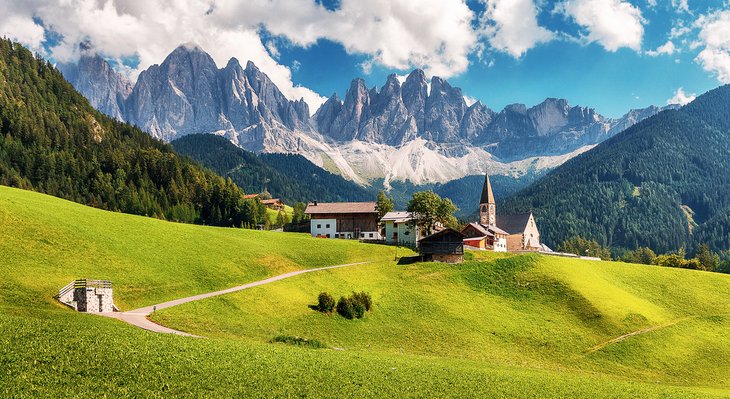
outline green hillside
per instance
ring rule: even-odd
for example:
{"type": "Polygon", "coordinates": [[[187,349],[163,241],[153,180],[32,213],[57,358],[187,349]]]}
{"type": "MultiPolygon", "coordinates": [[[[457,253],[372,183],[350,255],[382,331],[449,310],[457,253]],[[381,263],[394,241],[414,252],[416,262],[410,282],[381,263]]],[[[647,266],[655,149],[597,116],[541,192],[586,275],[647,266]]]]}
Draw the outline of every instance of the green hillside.
{"type": "Polygon", "coordinates": [[[287,203],[315,201],[372,201],[375,197],[376,193],[318,167],[300,155],[278,154],[266,154],[258,155],[239,148],[223,137],[207,134],[185,136],[172,142],[172,146],[181,154],[186,155],[226,177],[230,178],[248,193],[260,193],[265,186],[273,197],[281,198],[287,203]]]}
{"type": "Polygon", "coordinates": [[[171,147],[128,124],[123,124],[96,111],[63,77],[51,64],[33,56],[29,50],[8,40],[0,39],[0,184],[34,190],[99,208],[178,221],[230,226],[257,222],[256,203],[241,200],[241,192],[234,184],[176,154],[171,147]]]}
{"type": "Polygon", "coordinates": [[[0,315],[0,397],[261,397],[496,397],[659,398],[730,397],[730,383],[726,374],[730,350],[727,334],[730,285],[728,276],[701,272],[530,256],[480,258],[459,266],[435,264],[395,265],[392,247],[311,238],[305,235],[188,225],[99,210],[37,193],[0,187],[0,315]],[[72,312],[52,299],[56,290],[75,277],[110,278],[115,283],[115,301],[123,310],[231,286],[291,270],[366,260],[372,264],[299,276],[246,291],[158,312],[155,319],[208,336],[209,340],[153,334],[112,319],[72,312]],[[357,289],[372,292],[376,308],[362,320],[346,321],[339,316],[324,316],[308,309],[322,289],[338,296],[357,289]],[[268,342],[280,333],[318,339],[342,350],[310,349],[268,342]],[[590,348],[624,333],[676,321],[675,325],[630,338],[591,353],[590,348]]]}
{"type": "Polygon", "coordinates": [[[665,111],[632,127],[566,163],[511,199],[505,209],[506,213],[533,209],[540,225],[542,238],[550,247],[574,236],[583,236],[615,248],[634,248],[645,245],[659,252],[676,250],[685,245],[690,252],[704,242],[717,252],[730,249],[730,125],[727,108],[730,103],[730,86],[723,86],[698,97],[695,101],[679,110],[665,111]]]}

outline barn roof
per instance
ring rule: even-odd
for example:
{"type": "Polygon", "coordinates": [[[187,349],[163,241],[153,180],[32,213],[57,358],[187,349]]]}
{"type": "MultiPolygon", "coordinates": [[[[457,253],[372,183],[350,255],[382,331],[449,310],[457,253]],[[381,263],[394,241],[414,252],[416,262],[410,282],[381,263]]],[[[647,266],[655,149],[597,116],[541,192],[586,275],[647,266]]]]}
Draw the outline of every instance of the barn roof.
{"type": "Polygon", "coordinates": [[[318,203],[316,202],[308,204],[305,213],[310,215],[323,214],[352,214],[373,213],[377,214],[376,203],[374,202],[346,202],[318,203]]]}
{"type": "Polygon", "coordinates": [[[497,220],[496,220],[498,227],[510,234],[516,234],[524,232],[526,228],[529,219],[532,214],[530,213],[524,213],[526,214],[508,215],[497,215],[497,220]]]}
{"type": "Polygon", "coordinates": [[[411,212],[403,211],[392,211],[394,212],[389,212],[384,215],[381,219],[381,221],[393,221],[399,223],[408,222],[416,219],[411,212]]]}

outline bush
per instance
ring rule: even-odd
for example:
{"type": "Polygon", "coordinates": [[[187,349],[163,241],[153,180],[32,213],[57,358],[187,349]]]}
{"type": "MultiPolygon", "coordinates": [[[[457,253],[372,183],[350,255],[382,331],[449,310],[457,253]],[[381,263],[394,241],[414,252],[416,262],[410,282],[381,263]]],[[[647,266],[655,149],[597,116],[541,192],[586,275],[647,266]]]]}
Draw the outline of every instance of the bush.
{"type": "Polygon", "coordinates": [[[337,304],[337,313],[343,317],[352,320],[355,316],[355,312],[353,304],[351,299],[343,296],[339,300],[337,304]]]}
{"type": "Polygon", "coordinates": [[[370,295],[365,292],[355,293],[354,291],[351,297],[351,298],[354,303],[358,303],[363,305],[363,306],[366,311],[370,311],[372,308],[372,299],[370,295]]]}
{"type": "Polygon", "coordinates": [[[364,315],[366,310],[364,304],[358,301],[352,301],[353,305],[354,315],[357,319],[361,319],[364,315]]]}
{"type": "Polygon", "coordinates": [[[332,313],[336,305],[335,299],[327,292],[321,292],[318,297],[318,304],[317,308],[319,312],[330,314],[328,313],[332,313]]]}
{"type": "Polygon", "coordinates": [[[308,339],[300,337],[296,337],[285,335],[279,335],[274,338],[271,342],[276,343],[283,343],[291,345],[298,346],[307,347],[316,349],[327,348],[325,344],[318,340],[314,339],[308,339]]]}

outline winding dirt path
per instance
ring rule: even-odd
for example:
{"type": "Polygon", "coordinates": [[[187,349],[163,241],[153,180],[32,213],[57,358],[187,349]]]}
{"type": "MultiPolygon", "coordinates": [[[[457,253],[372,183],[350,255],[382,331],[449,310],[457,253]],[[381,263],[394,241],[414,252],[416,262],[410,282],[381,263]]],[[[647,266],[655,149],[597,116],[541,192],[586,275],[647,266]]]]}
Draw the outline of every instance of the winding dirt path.
{"type": "Polygon", "coordinates": [[[100,315],[118,319],[140,328],[154,332],[180,335],[184,336],[201,338],[199,336],[165,327],[151,321],[147,317],[156,310],[160,310],[179,305],[212,297],[228,294],[263,285],[303,274],[319,271],[368,264],[373,262],[369,261],[367,262],[362,262],[299,270],[282,274],[265,279],[222,290],[178,299],[125,312],[103,313],[97,313],[100,315]]]}
{"type": "Polygon", "coordinates": [[[658,330],[673,326],[681,322],[691,319],[699,317],[700,316],[689,316],[677,319],[662,324],[631,332],[612,339],[599,344],[589,349],[585,354],[590,354],[602,349],[607,346],[613,344],[620,342],[628,338],[658,330]]]}

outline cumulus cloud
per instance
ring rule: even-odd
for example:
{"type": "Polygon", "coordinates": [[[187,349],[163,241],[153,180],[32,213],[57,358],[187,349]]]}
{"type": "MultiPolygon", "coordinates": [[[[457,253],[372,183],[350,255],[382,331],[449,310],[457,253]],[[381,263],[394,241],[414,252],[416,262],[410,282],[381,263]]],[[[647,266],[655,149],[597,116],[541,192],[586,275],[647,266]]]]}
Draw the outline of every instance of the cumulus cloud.
{"type": "Polygon", "coordinates": [[[639,9],[627,1],[619,0],[567,0],[557,6],[556,10],[570,17],[588,32],[583,38],[586,42],[599,42],[607,51],[616,51],[624,46],[640,52],[644,31],[643,23],[645,22],[639,9]]]}
{"type": "Polygon", "coordinates": [[[678,51],[673,42],[668,40],[666,43],[660,46],[654,50],[649,50],[645,53],[650,56],[668,55],[672,55],[678,51]]]}
{"type": "Polygon", "coordinates": [[[304,97],[313,111],[326,99],[308,88],[294,85],[291,79],[291,69],[277,61],[278,49],[272,42],[263,43],[260,33],[262,29],[290,44],[307,47],[322,39],[328,39],[342,44],[348,52],[366,55],[369,63],[397,69],[422,68],[428,73],[448,77],[464,72],[469,66],[468,56],[476,44],[476,33],[472,28],[473,12],[460,0],[429,0],[417,3],[407,0],[342,0],[337,11],[328,10],[312,0],[249,0],[245,1],[223,0],[154,0],[30,0],[24,1],[0,0],[0,35],[6,35],[37,49],[43,41],[43,29],[33,21],[40,20],[46,28],[60,35],[61,40],[52,47],[47,55],[59,61],[71,61],[78,57],[78,42],[89,41],[100,54],[117,60],[133,57],[140,62],[130,73],[133,80],[140,71],[160,62],[180,43],[195,42],[209,53],[220,67],[231,57],[254,61],[290,99],[304,97]]]}
{"type": "Polygon", "coordinates": [[[486,8],[480,19],[480,30],[482,35],[487,38],[491,47],[499,51],[505,52],[516,58],[521,57],[524,53],[538,44],[550,41],[554,38],[554,33],[538,25],[537,17],[538,10],[533,0],[482,0],[486,8]]]}
{"type": "Polygon", "coordinates": [[[673,97],[667,100],[666,105],[672,105],[677,104],[683,106],[691,102],[697,97],[695,93],[686,94],[682,87],[678,88],[673,97]]]}
{"type": "Polygon", "coordinates": [[[7,16],[0,21],[0,35],[4,35],[13,40],[23,43],[30,48],[37,52],[41,50],[45,35],[45,32],[43,27],[37,24],[31,19],[25,18],[21,16],[13,15],[5,15],[7,16]]]}
{"type": "Polygon", "coordinates": [[[730,11],[718,11],[708,15],[702,16],[696,21],[695,26],[700,29],[698,45],[705,46],[695,59],[705,70],[715,74],[718,80],[723,83],[730,83],[730,11]]]}

